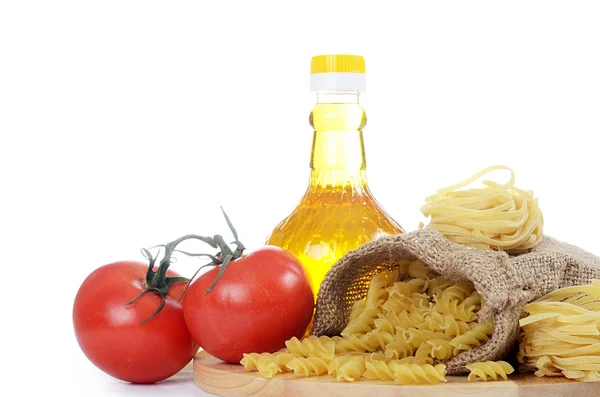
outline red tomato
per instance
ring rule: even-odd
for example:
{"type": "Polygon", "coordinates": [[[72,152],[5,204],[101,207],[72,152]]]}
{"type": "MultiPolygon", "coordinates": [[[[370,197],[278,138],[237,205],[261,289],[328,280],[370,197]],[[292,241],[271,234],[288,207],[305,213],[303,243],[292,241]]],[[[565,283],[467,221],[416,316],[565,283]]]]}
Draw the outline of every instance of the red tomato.
{"type": "Polygon", "coordinates": [[[257,352],[274,352],[285,346],[284,342],[293,336],[302,337],[313,315],[314,305],[313,293],[304,270],[297,258],[287,251],[278,247],[266,246],[229,263],[222,276],[210,293],[204,294],[216,278],[220,266],[216,266],[195,280],[191,285],[185,295],[184,308],[185,321],[195,341],[210,354],[222,360],[233,363],[239,363],[244,353],[257,352]]]}
{"type": "MultiPolygon", "coordinates": [[[[160,305],[162,298],[154,293],[147,293],[136,302],[125,307],[125,304],[140,295],[145,289],[145,279],[148,265],[140,262],[123,261],[102,266],[90,274],[82,284],[76,296],[73,311],[73,319],[76,338],[85,355],[101,370],[119,379],[135,383],[152,383],[168,378],[182,369],[193,357],[198,349],[185,325],[182,306],[177,301],[186,283],[176,284],[170,288],[162,311],[144,324],[139,324],[152,315],[160,305]]],[[[169,270],[166,274],[170,277],[179,277],[176,273],[169,270]]]]}

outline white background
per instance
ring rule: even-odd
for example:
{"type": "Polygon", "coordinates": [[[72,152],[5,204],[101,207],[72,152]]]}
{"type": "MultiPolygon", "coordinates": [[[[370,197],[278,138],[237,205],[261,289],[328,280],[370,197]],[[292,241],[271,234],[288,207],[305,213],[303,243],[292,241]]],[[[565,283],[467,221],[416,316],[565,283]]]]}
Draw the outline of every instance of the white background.
{"type": "MultiPolygon", "coordinates": [[[[218,207],[224,205],[249,248],[259,246],[275,224],[291,211],[306,187],[311,137],[308,117],[314,98],[308,91],[310,56],[323,53],[355,53],[366,57],[368,93],[364,103],[369,119],[365,134],[369,181],[374,194],[392,216],[408,230],[417,228],[424,197],[489,165],[502,163],[515,169],[518,187],[535,190],[546,218],[545,233],[600,254],[598,198],[600,193],[597,138],[600,132],[600,3],[593,1],[443,1],[395,2],[311,1],[292,2],[168,1],[9,1],[0,2],[0,193],[3,300],[1,315],[3,388],[17,384],[13,395],[31,394],[37,390],[86,395],[203,395],[193,386],[190,370],[161,385],[136,387],[111,379],[88,362],[78,348],[72,331],[71,312],[74,296],[82,280],[99,265],[122,259],[142,259],[138,249],[167,241],[189,232],[207,235],[227,232],[218,207]]],[[[201,263],[180,260],[174,268],[188,276],[201,263]]]]}

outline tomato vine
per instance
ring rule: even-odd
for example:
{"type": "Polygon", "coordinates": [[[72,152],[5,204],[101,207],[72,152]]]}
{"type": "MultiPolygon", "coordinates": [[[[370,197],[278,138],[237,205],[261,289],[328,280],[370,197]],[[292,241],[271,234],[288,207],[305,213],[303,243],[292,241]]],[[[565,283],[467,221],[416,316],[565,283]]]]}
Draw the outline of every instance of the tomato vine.
{"type": "Polygon", "coordinates": [[[124,305],[127,306],[134,304],[143,296],[148,293],[155,293],[161,297],[161,303],[155,312],[142,322],[142,324],[150,320],[162,311],[166,302],[166,296],[169,290],[175,283],[186,282],[187,284],[178,301],[179,302],[200,270],[208,266],[221,266],[215,279],[205,292],[205,294],[210,293],[222,276],[230,262],[241,257],[246,247],[239,240],[237,232],[228,216],[222,207],[220,207],[229,228],[232,233],[235,240],[230,243],[236,245],[233,250],[226,242],[222,235],[217,234],[211,237],[202,236],[194,234],[188,234],[166,244],[156,247],[164,247],[164,253],[157,270],[154,270],[158,256],[153,257],[151,252],[147,248],[142,248],[142,252],[149,262],[148,269],[145,278],[145,290],[135,298],[124,305]],[[207,257],[212,260],[198,269],[190,279],[183,277],[170,277],[166,276],[167,271],[172,262],[172,255],[176,252],[195,257],[207,257]],[[194,253],[175,249],[185,240],[198,240],[207,244],[211,247],[219,250],[215,255],[204,253],[194,253]]]}

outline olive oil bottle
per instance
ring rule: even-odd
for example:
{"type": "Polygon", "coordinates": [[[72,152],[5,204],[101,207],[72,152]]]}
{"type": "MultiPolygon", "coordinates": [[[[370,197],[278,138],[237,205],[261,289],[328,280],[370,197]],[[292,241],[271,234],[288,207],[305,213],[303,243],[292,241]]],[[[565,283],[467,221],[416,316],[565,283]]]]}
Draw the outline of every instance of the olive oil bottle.
{"type": "Polygon", "coordinates": [[[310,166],[311,170],[308,188],[293,212],[279,223],[268,238],[266,244],[280,246],[297,256],[307,271],[316,298],[321,281],[333,264],[347,252],[381,236],[404,233],[403,228],[386,213],[370,191],[367,183],[365,154],[362,131],[366,123],[366,115],[359,101],[361,92],[365,91],[365,63],[363,57],[351,55],[323,55],[313,57],[311,63],[311,90],[316,92],[317,101],[310,115],[310,123],[314,130],[310,166]]]}

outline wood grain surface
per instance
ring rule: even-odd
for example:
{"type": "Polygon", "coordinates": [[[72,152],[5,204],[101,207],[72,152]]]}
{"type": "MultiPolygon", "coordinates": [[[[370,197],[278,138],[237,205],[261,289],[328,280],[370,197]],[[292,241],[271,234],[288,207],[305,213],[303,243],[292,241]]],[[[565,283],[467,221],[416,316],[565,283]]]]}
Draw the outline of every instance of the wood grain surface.
{"type": "Polygon", "coordinates": [[[448,382],[435,385],[420,385],[400,386],[390,382],[363,380],[355,382],[338,382],[330,376],[298,378],[291,374],[281,374],[272,379],[264,379],[255,372],[246,372],[242,366],[225,363],[201,351],[194,360],[194,380],[197,386],[207,392],[226,397],[232,396],[287,396],[318,397],[322,396],[333,397],[365,396],[372,397],[442,397],[446,396],[527,397],[600,397],[600,383],[585,383],[573,381],[560,377],[547,377],[539,378],[532,374],[511,374],[508,381],[468,382],[466,377],[447,377],[448,382]]]}

